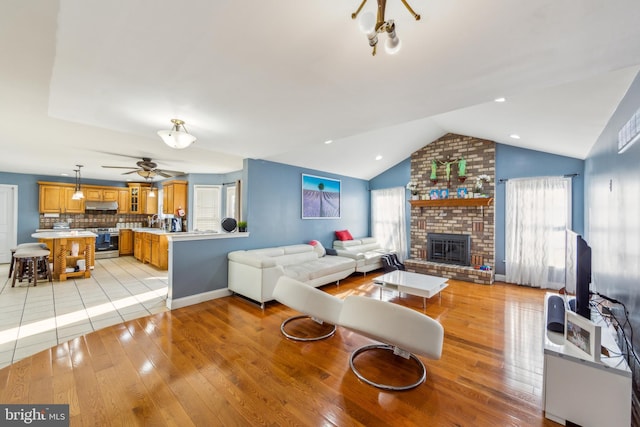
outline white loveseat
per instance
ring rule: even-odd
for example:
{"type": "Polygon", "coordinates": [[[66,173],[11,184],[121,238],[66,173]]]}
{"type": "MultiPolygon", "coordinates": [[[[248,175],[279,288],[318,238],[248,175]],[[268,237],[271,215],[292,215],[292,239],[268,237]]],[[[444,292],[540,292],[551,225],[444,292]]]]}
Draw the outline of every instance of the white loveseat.
{"type": "Polygon", "coordinates": [[[382,248],[375,237],[366,237],[350,240],[334,240],[333,247],[339,256],[353,258],[356,262],[356,271],[363,273],[378,269],[383,267],[381,259],[382,255],[396,252],[394,250],[382,248]]]}
{"type": "Polygon", "coordinates": [[[228,289],[260,303],[263,308],[265,303],[274,299],[272,295],[278,279],[282,276],[286,276],[316,287],[344,279],[354,272],[356,268],[356,261],[349,257],[325,255],[324,248],[320,245],[316,247],[307,244],[285,246],[259,249],[233,251],[228,254],[228,289]]]}

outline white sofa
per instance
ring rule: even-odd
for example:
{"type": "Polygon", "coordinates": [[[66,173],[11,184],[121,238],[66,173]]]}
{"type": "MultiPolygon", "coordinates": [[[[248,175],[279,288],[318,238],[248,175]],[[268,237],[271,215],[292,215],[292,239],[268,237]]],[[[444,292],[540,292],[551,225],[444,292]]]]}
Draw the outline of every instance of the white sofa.
{"type": "Polygon", "coordinates": [[[308,244],[300,244],[286,246],[258,249],[233,251],[228,254],[228,289],[260,303],[263,308],[265,303],[274,299],[272,294],[278,279],[282,276],[286,276],[316,287],[344,279],[354,272],[356,267],[356,261],[349,257],[325,255],[325,249],[320,245],[315,247],[308,244]]]}
{"type": "Polygon", "coordinates": [[[382,255],[396,252],[394,250],[382,248],[375,237],[365,237],[351,240],[334,240],[333,247],[339,256],[353,258],[356,262],[356,271],[363,273],[378,269],[383,267],[381,259],[382,255]]]}

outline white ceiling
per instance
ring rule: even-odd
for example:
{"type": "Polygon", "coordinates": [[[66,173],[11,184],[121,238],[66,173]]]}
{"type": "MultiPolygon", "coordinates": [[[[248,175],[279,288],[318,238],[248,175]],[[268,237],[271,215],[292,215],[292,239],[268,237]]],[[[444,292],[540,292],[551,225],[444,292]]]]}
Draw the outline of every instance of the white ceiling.
{"type": "MultiPolygon", "coordinates": [[[[132,176],[101,165],[134,166],[137,157],[152,157],[161,168],[196,173],[225,173],[242,169],[242,158],[264,159],[368,180],[409,156],[412,152],[449,131],[584,159],[640,68],[640,3],[636,0],[528,0],[408,0],[423,19],[415,21],[398,0],[388,0],[387,19],[393,18],[404,47],[393,57],[382,50],[373,58],[366,39],[350,16],[359,5],[359,0],[266,0],[250,2],[223,0],[59,0],[2,1],[0,20],[0,113],[2,117],[0,171],[51,175],[72,174],[76,164],[83,164],[82,177],[123,181],[132,176]],[[171,118],[180,118],[199,140],[187,150],[173,150],[163,144],[155,132],[169,128],[171,118]],[[500,96],[508,97],[504,104],[491,101],[500,96]],[[510,139],[512,132],[521,135],[521,140],[510,139]]],[[[375,10],[376,3],[370,0],[364,10],[375,10]]]]}

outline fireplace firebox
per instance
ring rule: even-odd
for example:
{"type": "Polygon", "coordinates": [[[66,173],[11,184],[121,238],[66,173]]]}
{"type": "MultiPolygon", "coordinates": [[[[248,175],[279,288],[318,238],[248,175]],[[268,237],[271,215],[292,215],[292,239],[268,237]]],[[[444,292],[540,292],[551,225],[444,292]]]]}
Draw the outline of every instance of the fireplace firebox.
{"type": "Polygon", "coordinates": [[[427,233],[427,261],[465,266],[470,266],[471,256],[471,248],[470,235],[461,234],[427,233]]]}

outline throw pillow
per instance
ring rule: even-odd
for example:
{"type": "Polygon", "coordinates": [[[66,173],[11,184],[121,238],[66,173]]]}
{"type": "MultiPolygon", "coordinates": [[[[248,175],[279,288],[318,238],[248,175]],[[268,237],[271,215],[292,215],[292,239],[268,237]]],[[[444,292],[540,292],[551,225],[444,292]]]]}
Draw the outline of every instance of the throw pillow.
{"type": "Polygon", "coordinates": [[[353,240],[353,238],[351,234],[348,230],[338,230],[340,231],[335,231],[336,238],[339,240],[345,241],[346,240],[353,240]]]}
{"type": "Polygon", "coordinates": [[[320,242],[316,240],[313,240],[308,243],[314,247],[314,251],[318,254],[318,257],[323,257],[326,253],[324,246],[320,242]]]}

